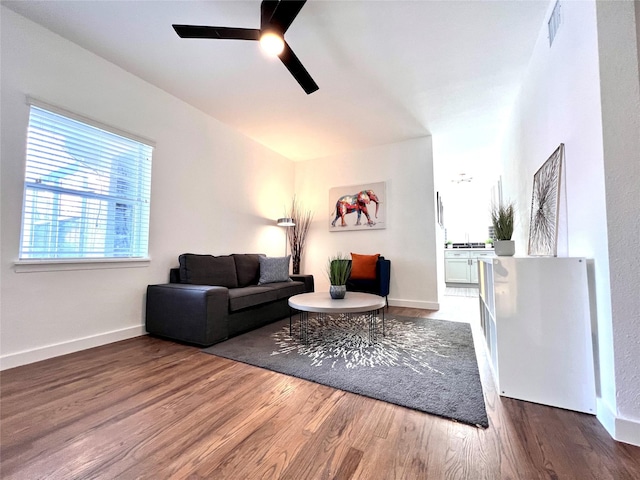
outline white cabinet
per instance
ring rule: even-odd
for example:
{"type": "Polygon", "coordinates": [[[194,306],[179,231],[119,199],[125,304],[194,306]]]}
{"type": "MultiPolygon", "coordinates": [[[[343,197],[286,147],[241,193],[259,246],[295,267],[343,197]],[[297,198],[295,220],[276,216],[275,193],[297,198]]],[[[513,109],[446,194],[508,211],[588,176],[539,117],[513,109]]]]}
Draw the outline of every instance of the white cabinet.
{"type": "Polygon", "coordinates": [[[451,251],[445,251],[445,281],[449,283],[471,283],[470,274],[469,251],[453,250],[451,251]]]}
{"type": "Polygon", "coordinates": [[[494,256],[493,250],[449,249],[445,251],[445,282],[450,283],[478,283],[478,270],[477,263],[479,258],[485,258],[494,256]]]}
{"type": "Polygon", "coordinates": [[[480,261],[480,280],[479,284],[481,320],[491,365],[500,395],[581,412],[595,414],[595,381],[586,260],[582,258],[496,257],[480,261]]]}

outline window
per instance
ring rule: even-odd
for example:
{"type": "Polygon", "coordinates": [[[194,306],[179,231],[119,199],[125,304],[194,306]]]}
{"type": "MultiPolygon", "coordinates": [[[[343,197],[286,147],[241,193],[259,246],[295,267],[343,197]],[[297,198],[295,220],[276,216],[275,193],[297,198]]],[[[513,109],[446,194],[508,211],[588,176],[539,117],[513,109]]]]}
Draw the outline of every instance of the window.
{"type": "Polygon", "coordinates": [[[550,47],[553,42],[561,23],[561,5],[559,0],[558,0],[555,5],[552,12],[548,22],[549,42],[550,47]]]}
{"type": "Polygon", "coordinates": [[[148,254],[148,234],[152,153],[153,147],[149,144],[85,123],[72,114],[64,115],[31,103],[29,118],[25,185],[19,259],[145,258],[148,254]]]}

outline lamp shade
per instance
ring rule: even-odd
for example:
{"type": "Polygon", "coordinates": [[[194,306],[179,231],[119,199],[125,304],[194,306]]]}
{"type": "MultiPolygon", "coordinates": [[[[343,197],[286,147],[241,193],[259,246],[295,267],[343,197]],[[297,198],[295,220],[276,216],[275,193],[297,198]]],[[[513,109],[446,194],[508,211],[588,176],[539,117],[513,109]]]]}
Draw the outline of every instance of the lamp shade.
{"type": "Polygon", "coordinates": [[[279,218],[277,221],[277,225],[286,227],[295,226],[295,223],[293,219],[288,217],[282,217],[284,218],[279,218]]]}

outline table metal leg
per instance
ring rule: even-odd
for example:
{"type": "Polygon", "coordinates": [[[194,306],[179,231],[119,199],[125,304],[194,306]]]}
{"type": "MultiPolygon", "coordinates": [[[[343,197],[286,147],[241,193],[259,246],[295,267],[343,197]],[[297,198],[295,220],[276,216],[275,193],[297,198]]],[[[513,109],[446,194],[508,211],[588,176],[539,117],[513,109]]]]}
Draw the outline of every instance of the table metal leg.
{"type": "Polygon", "coordinates": [[[378,318],[378,311],[374,311],[376,312],[372,312],[373,321],[374,325],[374,341],[377,341],[377,332],[378,324],[377,326],[378,318]]]}
{"type": "Polygon", "coordinates": [[[305,344],[308,343],[308,330],[309,316],[309,312],[303,311],[299,311],[300,321],[300,341],[305,344]]]}
{"type": "Polygon", "coordinates": [[[366,313],[365,315],[367,318],[369,325],[369,345],[374,344],[376,340],[377,318],[378,310],[374,310],[366,313]]]}
{"type": "MultiPolygon", "coordinates": [[[[351,312],[338,313],[340,319],[350,321],[364,316],[365,322],[368,322],[369,335],[369,345],[374,344],[377,340],[378,321],[381,310],[382,312],[382,335],[386,337],[385,314],[385,308],[384,307],[364,312],[360,312],[356,315],[351,312]]],[[[299,336],[301,343],[309,344],[309,312],[300,310],[290,307],[289,314],[289,333],[293,338],[293,317],[295,314],[299,315],[299,327],[300,329],[299,336]]],[[[326,327],[325,322],[328,316],[324,311],[315,313],[318,326],[320,328],[326,327]]],[[[322,336],[322,330],[317,333],[322,336]]]]}

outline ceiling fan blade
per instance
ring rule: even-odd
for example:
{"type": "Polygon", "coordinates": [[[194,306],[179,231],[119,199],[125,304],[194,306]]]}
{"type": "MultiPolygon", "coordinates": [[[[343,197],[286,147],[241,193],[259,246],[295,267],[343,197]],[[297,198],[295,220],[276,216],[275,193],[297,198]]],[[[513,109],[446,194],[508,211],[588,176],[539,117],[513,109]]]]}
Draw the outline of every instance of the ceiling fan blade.
{"type": "Polygon", "coordinates": [[[273,14],[278,4],[278,0],[263,0],[260,5],[261,19],[260,25],[260,29],[263,30],[267,29],[270,25],[273,14]]]}
{"type": "Polygon", "coordinates": [[[259,40],[260,36],[260,30],[256,29],[219,27],[188,25],[175,25],[174,23],[173,27],[177,34],[182,38],[226,39],[249,40],[259,40]]]}
{"type": "Polygon", "coordinates": [[[320,88],[318,86],[297,57],[286,42],[283,52],[279,56],[282,62],[307,94],[311,94],[320,88]]]}
{"type": "Polygon", "coordinates": [[[298,14],[306,2],[306,0],[264,0],[261,4],[261,30],[269,26],[274,28],[284,34],[298,14]]]}

